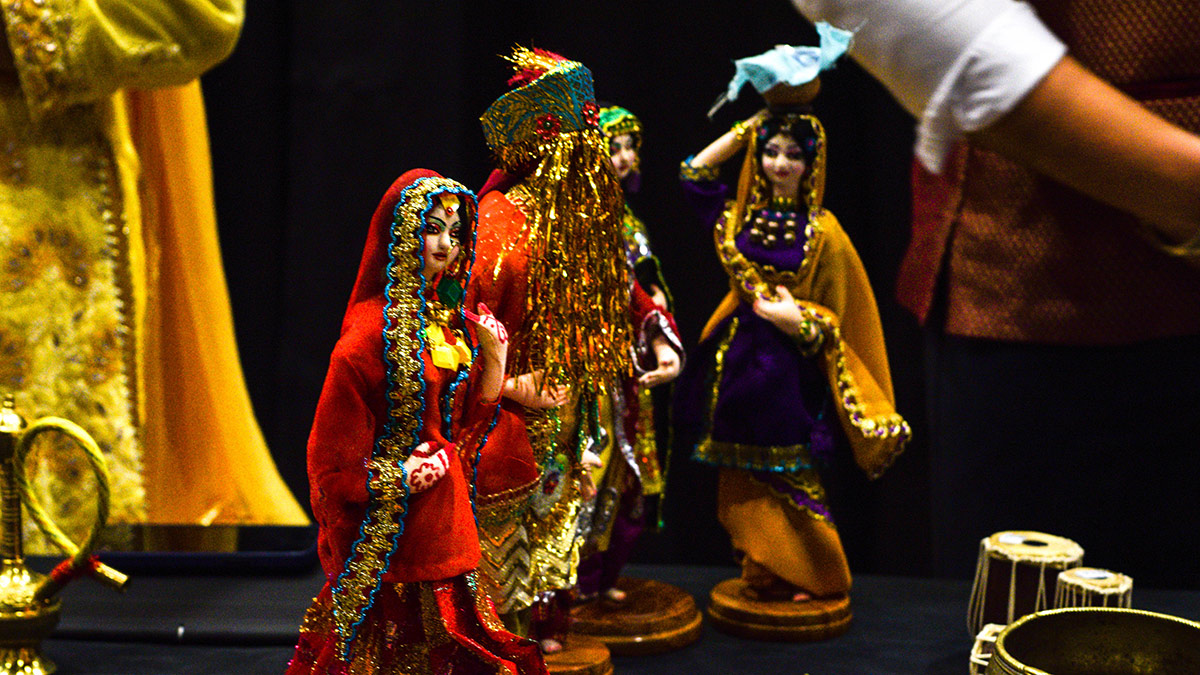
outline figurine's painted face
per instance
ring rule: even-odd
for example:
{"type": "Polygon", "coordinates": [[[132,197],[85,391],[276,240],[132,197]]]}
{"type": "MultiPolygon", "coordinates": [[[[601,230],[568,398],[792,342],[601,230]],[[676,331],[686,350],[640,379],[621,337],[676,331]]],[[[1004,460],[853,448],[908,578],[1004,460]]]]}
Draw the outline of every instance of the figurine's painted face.
{"type": "Polygon", "coordinates": [[[807,167],[802,150],[791,135],[780,133],[770,138],[763,147],[761,163],[763,173],[771,184],[776,197],[794,198],[798,196],[800,183],[807,167]]]}
{"type": "Polygon", "coordinates": [[[609,142],[610,153],[614,169],[619,180],[623,180],[638,168],[638,154],[635,140],[632,134],[626,133],[612,137],[609,142]]]}
{"type": "Polygon", "coordinates": [[[461,249],[462,226],[460,221],[461,211],[456,197],[453,201],[445,200],[453,211],[447,212],[447,206],[441,201],[437,202],[425,217],[424,240],[424,266],[423,273],[427,280],[442,272],[455,260],[461,249]]]}

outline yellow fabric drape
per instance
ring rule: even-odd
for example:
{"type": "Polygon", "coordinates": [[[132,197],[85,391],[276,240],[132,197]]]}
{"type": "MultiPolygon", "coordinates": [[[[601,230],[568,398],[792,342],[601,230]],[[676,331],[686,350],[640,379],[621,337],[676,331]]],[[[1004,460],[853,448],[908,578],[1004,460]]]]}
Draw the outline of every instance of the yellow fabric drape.
{"type": "Polygon", "coordinates": [[[198,81],[183,87],[130,92],[128,97],[132,136],[142,161],[141,195],[145,216],[147,257],[157,261],[157,275],[147,299],[145,360],[144,471],[150,521],[162,523],[238,523],[307,524],[307,517],[278,474],[251,407],[238,356],[216,229],[205,115],[198,81]]]}
{"type": "MultiPolygon", "coordinates": [[[[130,0],[106,3],[46,0],[0,4],[12,69],[0,63],[0,146],[7,169],[0,179],[0,241],[17,262],[4,266],[9,276],[0,287],[0,342],[13,356],[0,369],[0,385],[15,392],[27,415],[63,414],[86,427],[105,449],[113,476],[110,511],[113,522],[303,524],[308,519],[277,474],[251,410],[237,356],[216,235],[205,119],[196,78],[230,53],[241,29],[244,0],[130,0]],[[141,93],[129,89],[186,86],[141,93]]],[[[39,441],[48,448],[36,469],[36,482],[59,523],[70,530],[89,520],[87,483],[78,480],[69,452],[39,441]]],[[[29,553],[41,544],[30,538],[29,553]]]]}
{"type": "MultiPolygon", "coordinates": [[[[830,211],[822,211],[817,218],[818,234],[808,255],[811,260],[807,273],[790,283],[789,290],[800,306],[820,320],[825,339],[822,350],[822,364],[835,399],[839,420],[850,441],[856,463],[872,477],[877,477],[895,460],[910,436],[908,425],[896,412],[881,323],[872,290],[864,268],[848,236],[830,211]],[[854,407],[846,405],[846,392],[853,393],[854,407]],[[881,433],[869,433],[864,424],[872,430],[883,429],[881,433]],[[865,420],[853,421],[856,412],[865,420]]],[[[745,300],[738,291],[730,291],[708,320],[700,338],[708,339],[717,326],[745,300]]]]}
{"type": "Polygon", "coordinates": [[[32,117],[52,116],[72,106],[102,102],[121,89],[183,86],[228,56],[236,43],[244,17],[244,0],[122,0],[118,2],[81,2],[77,0],[40,0],[36,2],[4,2],[2,8],[10,48],[21,82],[21,88],[32,117]]]}
{"type": "Polygon", "coordinates": [[[744,554],[753,564],[743,561],[743,578],[751,583],[759,580],[750,578],[757,566],[817,597],[841,595],[850,591],[851,576],[837,530],[831,522],[801,511],[787,504],[747,472],[734,469],[720,469],[718,486],[718,518],[730,535],[734,548],[744,554]]]}

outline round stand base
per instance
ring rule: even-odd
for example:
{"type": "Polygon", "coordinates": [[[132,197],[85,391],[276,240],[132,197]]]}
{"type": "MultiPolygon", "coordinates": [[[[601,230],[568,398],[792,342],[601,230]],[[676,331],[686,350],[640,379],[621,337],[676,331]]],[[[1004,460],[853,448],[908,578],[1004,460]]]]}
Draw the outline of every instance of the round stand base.
{"type": "Polygon", "coordinates": [[[574,607],[571,612],[572,622],[572,634],[584,635],[604,642],[612,653],[623,656],[662,653],[683,647],[697,640],[701,633],[702,617],[692,597],[678,587],[659,581],[626,577],[621,577],[615,586],[627,594],[625,602],[613,603],[602,598],[574,607]]]}
{"type": "Polygon", "coordinates": [[[761,640],[803,642],[819,641],[833,638],[847,631],[852,617],[848,596],[815,599],[802,602],[786,600],[756,600],[745,594],[746,583],[740,579],[727,579],[714,587],[710,594],[709,616],[714,626],[723,632],[741,637],[761,640]]]}
{"type": "Polygon", "coordinates": [[[0,649],[0,674],[7,675],[52,675],[57,669],[54,663],[43,657],[37,647],[21,646],[5,646],[0,649]]]}
{"type": "Polygon", "coordinates": [[[548,672],[554,675],[611,675],[613,671],[609,650],[602,642],[585,636],[570,634],[564,642],[562,651],[544,656],[548,672]]]}

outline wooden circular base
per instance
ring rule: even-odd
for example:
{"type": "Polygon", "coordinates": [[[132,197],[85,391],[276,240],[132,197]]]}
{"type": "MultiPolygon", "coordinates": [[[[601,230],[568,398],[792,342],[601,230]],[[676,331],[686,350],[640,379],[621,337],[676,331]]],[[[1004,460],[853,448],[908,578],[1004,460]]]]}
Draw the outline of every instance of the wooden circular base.
{"type": "Polygon", "coordinates": [[[572,634],[580,634],[603,641],[613,654],[625,656],[655,654],[677,649],[696,641],[701,633],[702,616],[691,596],[680,588],[660,581],[625,577],[621,577],[615,586],[627,594],[626,600],[618,604],[599,599],[572,608],[572,634]]]}
{"type": "Polygon", "coordinates": [[[846,632],[852,619],[848,596],[816,599],[800,602],[788,600],[768,601],[753,599],[745,593],[746,583],[740,579],[727,579],[714,587],[710,594],[709,616],[715,627],[724,632],[741,637],[763,640],[804,642],[830,639],[846,632]]]}
{"type": "Polygon", "coordinates": [[[567,637],[562,651],[544,656],[548,672],[555,675],[611,675],[613,671],[609,650],[604,643],[589,637],[571,634],[567,637]]]}

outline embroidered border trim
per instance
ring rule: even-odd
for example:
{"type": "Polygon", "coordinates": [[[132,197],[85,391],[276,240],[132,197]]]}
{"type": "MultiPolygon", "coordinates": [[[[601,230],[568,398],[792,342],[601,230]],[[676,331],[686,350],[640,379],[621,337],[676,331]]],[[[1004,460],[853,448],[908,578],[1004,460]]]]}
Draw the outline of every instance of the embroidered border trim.
{"type": "Polygon", "coordinates": [[[800,304],[799,309],[808,320],[818,323],[825,337],[825,358],[832,360],[836,376],[836,403],[846,414],[852,426],[860,432],[863,439],[875,441],[898,438],[898,442],[888,455],[883,458],[878,468],[867,472],[871,478],[877,478],[894,462],[911,438],[911,427],[900,414],[870,415],[862,401],[862,394],[849,367],[846,344],[841,335],[840,328],[834,319],[811,307],[800,304]]]}
{"type": "MultiPolygon", "coordinates": [[[[403,190],[394,210],[385,293],[384,324],[384,357],[388,370],[387,418],[367,464],[368,508],[349,558],[332,591],[339,658],[348,663],[357,633],[374,602],[383,575],[403,533],[409,493],[404,462],[419,442],[426,389],[422,355],[426,327],[423,266],[423,227],[425,215],[434,207],[434,195],[448,192],[464,196],[472,225],[477,217],[477,202],[473,193],[456,181],[438,177],[423,177],[403,190]]],[[[467,263],[462,274],[468,277],[475,250],[475,230],[473,226],[467,263]]],[[[462,308],[457,309],[461,320],[462,308]]]]}
{"type": "Polygon", "coordinates": [[[775,473],[786,473],[806,470],[812,468],[808,445],[800,444],[785,446],[763,446],[714,440],[708,437],[696,446],[692,459],[709,465],[775,473]]]}
{"type": "Polygon", "coordinates": [[[32,110],[35,116],[52,110],[64,95],[64,85],[66,80],[68,51],[72,48],[69,40],[72,30],[70,13],[45,7],[46,3],[27,0],[3,0],[3,12],[13,56],[27,101],[33,101],[32,110]]]}

